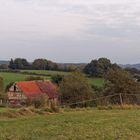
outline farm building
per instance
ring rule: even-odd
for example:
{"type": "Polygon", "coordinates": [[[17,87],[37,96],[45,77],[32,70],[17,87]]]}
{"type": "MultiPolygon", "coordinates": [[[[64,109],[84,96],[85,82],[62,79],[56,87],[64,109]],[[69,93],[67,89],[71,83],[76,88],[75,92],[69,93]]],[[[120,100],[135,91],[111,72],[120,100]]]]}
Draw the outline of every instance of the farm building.
{"type": "Polygon", "coordinates": [[[9,102],[11,103],[9,104],[20,104],[24,103],[28,100],[32,101],[33,99],[37,98],[41,95],[47,95],[48,97],[48,101],[52,102],[52,101],[56,103],[58,102],[58,99],[57,86],[52,83],[53,82],[46,80],[48,81],[43,81],[44,80],[40,81],[31,81],[17,82],[12,85],[9,89],[7,93],[9,102]]]}

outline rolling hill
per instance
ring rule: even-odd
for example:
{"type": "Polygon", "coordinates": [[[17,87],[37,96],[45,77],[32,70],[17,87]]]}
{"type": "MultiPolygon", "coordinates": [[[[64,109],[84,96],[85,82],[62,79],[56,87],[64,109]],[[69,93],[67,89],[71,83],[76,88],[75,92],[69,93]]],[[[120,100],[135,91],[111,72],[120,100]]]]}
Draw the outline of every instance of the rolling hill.
{"type": "Polygon", "coordinates": [[[130,64],[122,65],[123,64],[119,65],[123,68],[135,68],[139,70],[140,70],[140,63],[138,64],[130,64]]]}

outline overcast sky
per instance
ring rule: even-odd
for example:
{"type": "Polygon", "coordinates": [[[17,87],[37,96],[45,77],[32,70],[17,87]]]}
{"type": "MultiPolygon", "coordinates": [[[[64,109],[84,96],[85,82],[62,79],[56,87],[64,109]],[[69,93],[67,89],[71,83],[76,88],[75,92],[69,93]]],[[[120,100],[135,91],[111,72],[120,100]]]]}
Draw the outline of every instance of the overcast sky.
{"type": "Polygon", "coordinates": [[[11,58],[20,57],[25,57],[31,61],[36,58],[40,57],[49,59],[58,62],[88,62],[93,59],[101,57],[106,57],[110,59],[114,62],[121,63],[136,63],[140,62],[140,0],[0,0],[0,59],[6,60],[11,58]]]}

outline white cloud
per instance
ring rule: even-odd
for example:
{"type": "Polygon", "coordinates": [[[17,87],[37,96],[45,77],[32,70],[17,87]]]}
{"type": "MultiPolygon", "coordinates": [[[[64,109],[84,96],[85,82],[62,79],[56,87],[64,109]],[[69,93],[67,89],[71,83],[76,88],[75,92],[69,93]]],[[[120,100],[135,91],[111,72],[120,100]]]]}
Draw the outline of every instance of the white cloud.
{"type": "MultiPolygon", "coordinates": [[[[11,45],[16,50],[20,46],[25,46],[26,50],[20,52],[26,53],[27,47],[31,51],[33,47],[44,46],[41,52],[40,51],[40,56],[47,52],[49,57],[53,49],[55,52],[55,56],[59,62],[60,55],[56,53],[63,51],[66,47],[69,48],[69,52],[73,51],[74,47],[77,48],[76,51],[81,51],[81,53],[84,53],[84,57],[77,57],[75,52],[75,60],[77,59],[79,61],[88,60],[95,55],[96,56],[102,56],[104,52],[106,57],[107,56],[116,60],[125,62],[128,56],[124,56],[127,47],[128,54],[132,54],[133,57],[137,56],[140,52],[139,44],[140,44],[139,36],[140,36],[140,0],[75,0],[0,0],[0,47],[4,45],[3,51],[0,55],[7,55],[8,58],[10,56],[5,53],[11,45]],[[114,52],[112,48],[118,44],[118,49],[122,48],[122,54],[119,50],[114,52]],[[121,58],[114,58],[115,52],[119,53],[121,58]],[[55,51],[56,47],[60,49],[60,51],[55,51]],[[103,48],[103,51],[99,51],[99,49],[103,48]],[[52,46],[51,50],[48,46],[52,46]],[[86,50],[87,47],[90,50],[86,50]],[[104,51],[105,47],[107,51],[104,51]],[[112,54],[110,51],[108,50],[112,50],[112,54]]],[[[66,50],[66,54],[61,55],[61,62],[63,56],[65,60],[67,55],[69,60],[73,59],[67,54],[69,54],[66,50]]],[[[38,49],[35,49],[34,57],[38,55],[38,49]]],[[[28,58],[32,58],[31,54],[28,58]]],[[[138,56],[137,58],[133,60],[137,60],[138,56]]]]}

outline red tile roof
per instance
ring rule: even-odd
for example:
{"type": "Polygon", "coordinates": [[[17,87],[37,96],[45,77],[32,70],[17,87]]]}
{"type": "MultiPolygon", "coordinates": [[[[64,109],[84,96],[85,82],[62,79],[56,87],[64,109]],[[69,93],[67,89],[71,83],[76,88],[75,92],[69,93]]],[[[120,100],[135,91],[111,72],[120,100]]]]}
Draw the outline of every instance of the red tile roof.
{"type": "Polygon", "coordinates": [[[18,87],[23,93],[23,94],[29,98],[30,98],[37,95],[46,93],[47,94],[49,98],[57,98],[58,96],[57,91],[57,87],[50,81],[26,81],[24,82],[17,82],[16,84],[18,87]]]}

